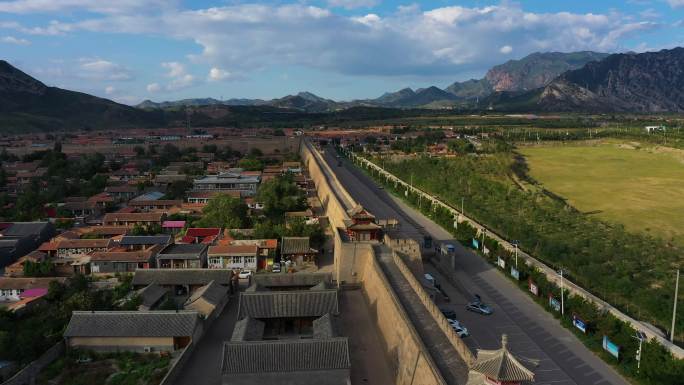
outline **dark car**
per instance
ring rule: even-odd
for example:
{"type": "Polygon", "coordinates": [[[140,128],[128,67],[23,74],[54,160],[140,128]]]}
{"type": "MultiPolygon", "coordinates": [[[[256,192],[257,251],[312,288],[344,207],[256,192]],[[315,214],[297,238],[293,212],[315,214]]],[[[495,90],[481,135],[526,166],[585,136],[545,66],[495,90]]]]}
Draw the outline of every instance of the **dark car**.
{"type": "Polygon", "coordinates": [[[468,303],[466,306],[466,310],[474,312],[485,315],[490,315],[494,312],[493,311],[489,306],[480,301],[475,301],[468,303]]]}
{"type": "Polygon", "coordinates": [[[456,314],[453,310],[447,309],[440,309],[440,310],[445,317],[449,319],[455,319],[457,318],[456,314]]]}

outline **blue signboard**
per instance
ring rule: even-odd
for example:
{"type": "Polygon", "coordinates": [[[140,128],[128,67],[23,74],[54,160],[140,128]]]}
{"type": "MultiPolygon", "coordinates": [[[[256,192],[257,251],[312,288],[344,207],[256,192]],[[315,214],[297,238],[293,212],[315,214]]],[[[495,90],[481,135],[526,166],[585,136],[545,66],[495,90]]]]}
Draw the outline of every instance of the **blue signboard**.
{"type": "Polygon", "coordinates": [[[616,358],[619,358],[619,347],[609,340],[607,336],[603,336],[603,349],[605,350],[616,358]]]}
{"type": "Polygon", "coordinates": [[[561,303],[557,300],[551,296],[549,296],[549,306],[553,308],[555,311],[560,312],[561,308],[561,303]]]}
{"type": "Polygon", "coordinates": [[[519,272],[515,267],[511,267],[510,273],[512,277],[516,279],[517,280],[521,279],[520,278],[519,272]]]}
{"type": "Polygon", "coordinates": [[[584,333],[586,334],[586,323],[575,315],[573,315],[573,325],[578,329],[584,333]]]}
{"type": "Polygon", "coordinates": [[[479,249],[479,241],[477,239],[473,238],[472,241],[472,247],[475,249],[479,249]]]}

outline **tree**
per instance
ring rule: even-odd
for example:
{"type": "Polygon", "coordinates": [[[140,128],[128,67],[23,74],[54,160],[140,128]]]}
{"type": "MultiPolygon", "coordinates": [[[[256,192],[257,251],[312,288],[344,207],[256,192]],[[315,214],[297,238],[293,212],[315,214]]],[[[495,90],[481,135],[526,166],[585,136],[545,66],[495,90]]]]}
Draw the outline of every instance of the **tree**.
{"type": "Polygon", "coordinates": [[[189,190],[192,186],[192,182],[185,180],[175,181],[169,184],[165,194],[166,199],[184,199],[187,190],[189,190]]]}
{"type": "Polygon", "coordinates": [[[196,224],[197,226],[204,227],[233,228],[245,228],[249,223],[247,214],[249,207],[238,199],[226,194],[221,194],[210,200],[203,210],[203,216],[196,224]]]}
{"type": "Polygon", "coordinates": [[[238,166],[246,170],[251,171],[256,171],[263,170],[264,166],[262,161],[253,157],[242,158],[238,163],[238,166]]]}
{"type": "Polygon", "coordinates": [[[257,195],[257,200],[264,204],[264,214],[275,220],[282,220],[284,212],[302,210],[306,208],[306,199],[303,193],[295,183],[289,174],[284,176],[279,176],[260,185],[257,195]]]}

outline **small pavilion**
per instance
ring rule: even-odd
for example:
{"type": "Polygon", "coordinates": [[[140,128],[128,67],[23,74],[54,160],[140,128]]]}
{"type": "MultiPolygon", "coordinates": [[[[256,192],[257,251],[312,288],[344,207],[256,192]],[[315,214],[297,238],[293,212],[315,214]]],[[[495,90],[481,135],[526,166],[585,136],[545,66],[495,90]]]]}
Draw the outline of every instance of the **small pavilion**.
{"type": "Polygon", "coordinates": [[[498,350],[478,350],[475,362],[470,369],[467,385],[528,385],[534,383],[534,373],[531,371],[540,363],[535,360],[514,356],[508,349],[507,342],[508,338],[505,333],[502,337],[502,347],[498,350]]]}

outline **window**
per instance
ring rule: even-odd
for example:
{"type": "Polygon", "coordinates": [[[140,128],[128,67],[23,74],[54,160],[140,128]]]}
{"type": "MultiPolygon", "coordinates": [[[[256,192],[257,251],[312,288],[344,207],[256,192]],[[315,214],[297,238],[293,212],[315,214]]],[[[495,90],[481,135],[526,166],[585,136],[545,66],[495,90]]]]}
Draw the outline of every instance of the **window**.
{"type": "Polygon", "coordinates": [[[255,258],[253,257],[245,257],[245,265],[254,265],[255,263],[255,258]]]}

